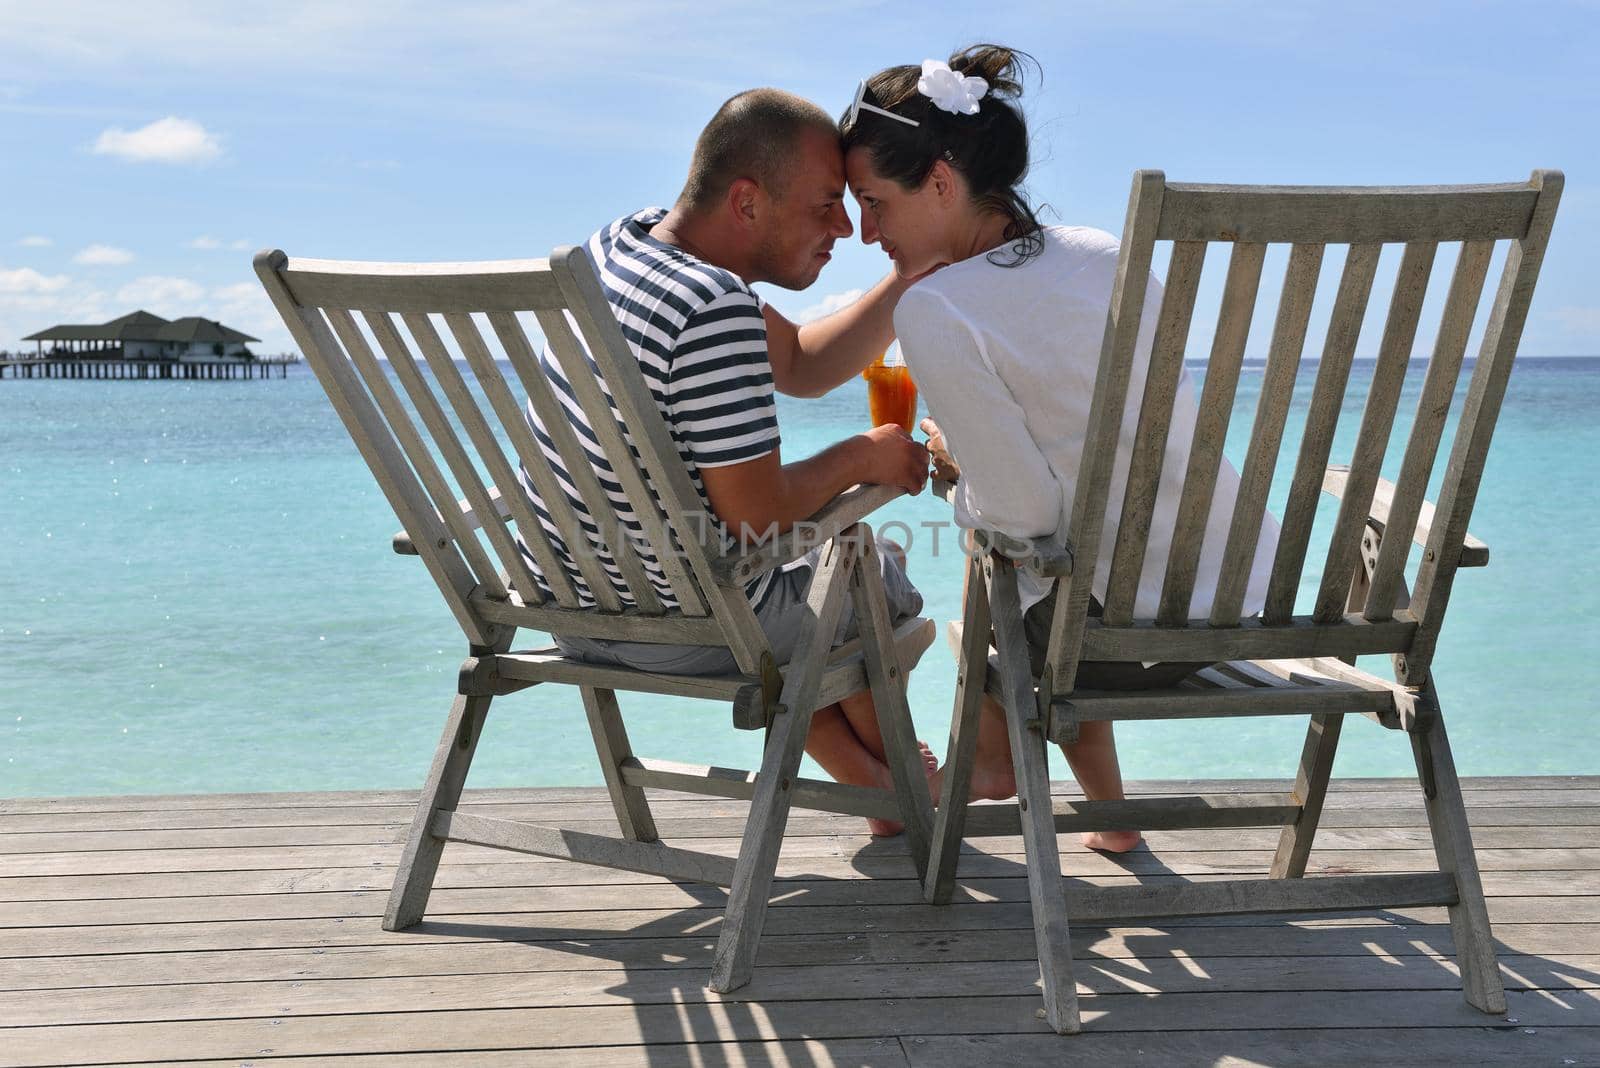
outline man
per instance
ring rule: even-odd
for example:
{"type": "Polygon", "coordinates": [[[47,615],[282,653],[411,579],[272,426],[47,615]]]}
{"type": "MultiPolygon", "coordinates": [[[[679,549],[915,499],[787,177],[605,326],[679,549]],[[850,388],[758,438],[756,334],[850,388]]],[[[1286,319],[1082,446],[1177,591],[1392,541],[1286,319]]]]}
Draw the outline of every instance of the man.
{"type": "MultiPolygon", "coordinates": [[[[917,494],[927,480],[928,452],[897,425],[880,426],[798,462],[782,463],[773,388],[798,396],[818,397],[860,372],[892,339],[892,308],[909,283],[890,276],[847,310],[800,327],[761,301],[749,287],[761,281],[800,291],[815,282],[836,240],[853,232],[843,205],[845,179],[837,129],[823,110],[787,92],[757,88],[725,102],[698,138],[686,185],[671,210],[649,209],[624,217],[594,235],[586,246],[606,294],[703,502],[731,536],[749,541],[783,531],[855,483],[890,484],[917,494]]],[[[816,711],[806,750],[836,781],[886,787],[891,781],[869,692],[816,711]]],[[[725,649],[565,638],[557,641],[567,656],[665,673],[716,674],[736,670],[725,649]]],[[[746,591],[780,662],[793,652],[815,559],[810,557],[756,579],[746,591]]],[[[880,556],[891,613],[902,619],[921,611],[922,599],[904,574],[903,552],[886,542],[880,556]]],[[[553,524],[545,527],[584,603],[594,602],[553,524]]],[[[656,563],[641,546],[644,565],[665,605],[677,604],[656,563]]],[[[612,559],[594,547],[624,603],[632,602],[612,559]]],[[[620,526],[637,530],[636,517],[622,496],[613,494],[620,526]]],[[[616,529],[610,517],[594,517],[569,493],[586,527],[616,529]]],[[[542,364],[560,392],[571,393],[560,369],[548,354],[542,364]]],[[[593,461],[601,483],[616,483],[608,464],[593,461]]],[[[872,819],[873,833],[896,833],[899,824],[872,819]]],[[[553,448],[545,448],[562,481],[571,484],[553,448]]],[[[583,413],[567,404],[567,417],[584,433],[583,413]]],[[[549,440],[530,406],[529,418],[539,438],[549,440]]],[[[849,606],[838,637],[854,632],[849,606]]]]}

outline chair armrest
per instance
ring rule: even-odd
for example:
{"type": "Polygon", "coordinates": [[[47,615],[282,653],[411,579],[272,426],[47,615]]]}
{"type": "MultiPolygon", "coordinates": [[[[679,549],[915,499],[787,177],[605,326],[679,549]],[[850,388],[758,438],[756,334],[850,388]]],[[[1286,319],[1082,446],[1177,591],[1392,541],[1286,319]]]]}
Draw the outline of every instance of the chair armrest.
{"type": "Polygon", "coordinates": [[[711,563],[719,584],[742,586],[756,576],[799,558],[815,547],[826,542],[904,492],[896,486],[858,484],[836,496],[814,515],[793,525],[789,531],[751,549],[740,546],[711,563]]]}
{"type": "MultiPolygon", "coordinates": [[[[991,531],[999,539],[999,543],[990,546],[991,550],[1012,560],[1018,567],[1044,577],[1064,577],[1073,574],[1074,551],[1070,543],[1059,547],[1047,538],[1018,539],[991,531]]],[[[935,479],[931,484],[933,494],[948,503],[953,503],[955,483],[935,479]]]]}
{"type": "MultiPolygon", "coordinates": [[[[1378,478],[1371,507],[1371,518],[1386,526],[1396,487],[1390,480],[1378,478]]],[[[1468,532],[1465,536],[1459,567],[1481,567],[1489,563],[1489,546],[1468,532]]],[[[1322,489],[1326,493],[1342,499],[1351,472],[1347,465],[1331,465],[1325,472],[1322,489]]],[[[1416,528],[1412,533],[1412,541],[1419,546],[1426,546],[1435,517],[1435,506],[1425,499],[1420,506],[1416,528]]]]}
{"type": "MultiPolygon", "coordinates": [[[[414,543],[407,531],[401,530],[394,534],[392,540],[393,552],[402,555],[419,555],[414,543]]],[[[457,502],[464,521],[469,529],[475,530],[481,528],[483,524],[482,519],[465,499],[457,502]]],[[[497,511],[497,517],[502,521],[508,521],[511,517],[510,509],[497,487],[491,486],[488,491],[497,511]]]]}

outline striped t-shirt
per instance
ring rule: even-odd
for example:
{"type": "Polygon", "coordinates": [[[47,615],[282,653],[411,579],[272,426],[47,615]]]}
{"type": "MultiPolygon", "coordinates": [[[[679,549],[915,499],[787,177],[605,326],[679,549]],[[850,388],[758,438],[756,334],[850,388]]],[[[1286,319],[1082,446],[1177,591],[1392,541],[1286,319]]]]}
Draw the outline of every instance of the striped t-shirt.
{"type": "MultiPolygon", "coordinates": [[[[713,515],[698,470],[750,461],[777,449],[779,438],[765,326],[759,299],[738,275],[650,237],[650,231],[667,213],[656,207],[622,218],[596,233],[585,246],[612,309],[708,515],[713,515]]],[[[645,538],[643,528],[554,354],[546,347],[540,363],[615,514],[603,517],[606,541],[626,530],[664,607],[678,607],[677,600],[645,538]]],[[[527,419],[591,545],[589,551],[598,560],[625,606],[635,603],[610,552],[601,543],[601,528],[576,489],[560,454],[530,403],[527,419]]],[[[524,468],[520,482],[584,606],[597,603],[524,468]]],[[[746,587],[753,606],[760,607],[773,583],[770,571],[746,587]]],[[[525,544],[521,552],[548,597],[551,592],[525,544]]],[[[612,413],[619,425],[623,419],[612,399],[612,413]]],[[[730,544],[720,522],[716,531],[730,544]]]]}

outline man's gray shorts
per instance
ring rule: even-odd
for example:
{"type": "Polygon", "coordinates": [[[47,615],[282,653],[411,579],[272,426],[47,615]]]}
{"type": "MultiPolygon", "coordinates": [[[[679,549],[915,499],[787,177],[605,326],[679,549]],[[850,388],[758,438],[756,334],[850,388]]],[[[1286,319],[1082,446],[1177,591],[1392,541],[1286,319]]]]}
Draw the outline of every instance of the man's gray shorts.
{"type": "MultiPolygon", "coordinates": [[[[579,637],[556,637],[555,642],[564,654],[589,663],[622,666],[656,673],[686,675],[737,675],[738,667],[727,649],[711,646],[662,644],[599,640],[579,637]]],[[[756,615],[779,663],[786,663],[794,652],[806,610],[806,595],[822,550],[820,546],[774,578],[774,585],[756,615]]],[[[877,538],[877,553],[891,619],[895,625],[921,613],[924,600],[905,573],[900,546],[886,539],[877,538]]],[[[847,597],[833,644],[839,645],[857,635],[853,599],[847,597]]]]}

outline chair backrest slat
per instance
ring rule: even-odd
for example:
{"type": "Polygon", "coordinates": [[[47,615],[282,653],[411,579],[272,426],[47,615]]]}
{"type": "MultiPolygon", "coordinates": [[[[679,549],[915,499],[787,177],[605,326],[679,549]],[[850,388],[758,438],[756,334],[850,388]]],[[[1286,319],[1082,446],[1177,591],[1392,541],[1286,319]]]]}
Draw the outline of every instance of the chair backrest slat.
{"type": "Polygon", "coordinates": [[[1284,624],[1292,617],[1327,466],[1363,320],[1382,248],[1378,243],[1353,244],[1348,250],[1320,361],[1294,473],[1281,522],[1279,539],[1262,616],[1269,624],[1284,624]]]}
{"type": "Polygon", "coordinates": [[[1523,182],[1497,185],[1370,188],[1247,186],[1168,183],[1156,240],[1232,241],[1266,243],[1407,243],[1423,241],[1519,238],[1527,233],[1538,193],[1523,182]]]}
{"type": "Polygon", "coordinates": [[[326,311],[327,318],[362,379],[367,391],[376,402],[406,459],[430,497],[452,540],[477,578],[477,584],[491,596],[502,598],[505,594],[497,569],[459,508],[457,495],[450,487],[426,444],[416,430],[378,361],[349,311],[333,308],[326,311]]]}
{"type": "Polygon", "coordinates": [[[1540,270],[1565,180],[1559,171],[1535,171],[1529,184],[1538,196],[1528,227],[1510,246],[1468,391],[1441,488],[1433,526],[1419,570],[1409,611],[1419,620],[1417,634],[1399,669],[1401,683],[1418,686],[1426,679],[1448,602],[1493,431],[1540,270]]]}
{"type": "MultiPolygon", "coordinates": [[[[662,572],[686,616],[707,615],[698,591],[684,569],[662,510],[641,472],[642,459],[635,443],[629,442],[611,409],[612,392],[605,390],[589,365],[591,357],[567,320],[566,312],[549,312],[538,315],[551,352],[555,355],[596,439],[606,456],[623,458],[622,462],[612,461],[612,471],[651,545],[665,548],[655,554],[662,572]]],[[[626,540],[621,532],[616,540],[626,540]]]]}
{"type": "Polygon", "coordinates": [[[1345,616],[1350,580],[1360,553],[1360,530],[1368,518],[1404,381],[1437,246],[1435,242],[1411,242],[1405,246],[1385,324],[1374,374],[1350,464],[1351,472],[1337,515],[1313,612],[1314,621],[1325,624],[1337,621],[1345,616]]]}
{"type": "Polygon", "coordinates": [[[1463,243],[1441,319],[1440,328],[1421,392],[1408,443],[1397,478],[1387,521],[1395,536],[1383,538],[1363,613],[1367,620],[1391,619],[1403,579],[1403,570],[1411,547],[1409,533],[1415,528],[1463,362],[1468,339],[1495,243],[1484,240],[1463,243]]]}
{"type": "Polygon", "coordinates": [[[481,616],[468,599],[477,583],[442,520],[377,409],[351,369],[338,340],[321,311],[301,304],[283,278],[288,258],[283,252],[271,249],[255,256],[255,270],[277,311],[307,359],[331,403],[403,526],[415,534],[418,553],[468,640],[475,644],[490,644],[499,628],[481,616]]]}
{"type": "Polygon", "coordinates": [[[1240,242],[1234,245],[1224,288],[1221,310],[1207,368],[1157,616],[1163,624],[1180,624],[1187,621],[1212,502],[1265,255],[1265,244],[1240,242]]]}
{"type": "Polygon", "coordinates": [[[1183,241],[1173,245],[1156,333],[1153,342],[1115,544],[1102,618],[1108,625],[1123,625],[1131,621],[1148,544],[1149,533],[1161,481],[1162,466],[1207,244],[1203,242],[1183,241]]]}
{"type": "Polygon", "coordinates": [[[1324,251],[1322,244],[1297,244],[1291,251],[1250,441],[1243,467],[1209,622],[1216,627],[1238,624],[1266,514],[1267,497],[1272,483],[1302,355],[1324,251]]]}
{"type": "Polygon", "coordinates": [[[1135,173],[1102,344],[1102,352],[1088,418],[1082,463],[1072,505],[1069,535],[1075,539],[1074,573],[1061,581],[1047,651],[1047,665],[1055,679],[1072,680],[1076,674],[1092,587],[1100,553],[1107,494],[1113,473],[1132,368],[1136,352],[1165,185],[1164,175],[1156,170],[1135,173]]]}
{"type": "MultiPolygon", "coordinates": [[[[571,608],[580,606],[577,590],[520,485],[517,473],[504,455],[495,434],[427,317],[415,316],[419,321],[414,327],[406,317],[413,334],[425,329],[430,340],[424,345],[430,363],[497,486],[503,487],[502,496],[526,547],[535,560],[558,605],[571,608]]],[[[516,407],[501,379],[481,335],[468,313],[448,312],[442,316],[451,335],[462,352],[497,416],[507,406],[515,415],[516,407]]],[[[501,421],[519,455],[527,450],[519,446],[514,431],[522,428],[519,420],[501,421]]]]}
{"type": "MultiPolygon", "coordinates": [[[[500,559],[513,584],[525,599],[539,599],[537,582],[521,556],[509,531],[499,520],[488,487],[464,444],[390,316],[374,315],[367,320],[435,445],[455,479],[465,499],[484,520],[480,527],[500,559]]],[[[405,313],[401,318],[448,396],[451,387],[446,383],[455,369],[441,370],[451,362],[430,321],[421,313],[405,313]]],[[[498,581],[486,590],[497,600],[506,596],[498,581]]],[[[496,478],[504,486],[502,493],[515,493],[515,482],[496,478]]],[[[453,405],[460,418],[462,405],[458,399],[453,405]]],[[[488,446],[493,452],[499,452],[491,437],[488,446]]]]}
{"type": "MultiPolygon", "coordinates": [[[[596,475],[520,323],[511,312],[489,312],[488,319],[539,420],[559,455],[582,461],[565,463],[571,483],[590,515],[599,518],[611,516],[615,509],[596,475]]],[[[583,528],[551,466],[542,459],[528,471],[547,506],[558,502],[550,511],[569,546],[594,545],[610,555],[641,615],[661,615],[664,608],[633,543],[619,523],[609,526],[601,520],[592,535],[583,528]]],[[[577,556],[597,562],[596,553],[580,551],[577,556]]]]}
{"type": "Polygon", "coordinates": [[[393,314],[461,312],[518,311],[560,307],[563,298],[545,260],[491,261],[472,263],[377,263],[297,259],[289,288],[297,302],[306,307],[382,310],[393,314]]]}
{"type": "MultiPolygon", "coordinates": [[[[461,313],[446,313],[443,317],[485,393],[518,458],[544,504],[544,510],[557,529],[597,603],[606,611],[620,611],[621,601],[594,554],[586,550],[579,525],[548,460],[529,429],[523,409],[505,381],[472,316],[461,313]]],[[[559,568],[558,555],[527,498],[519,492],[512,506],[521,533],[546,575],[559,568]]],[[[502,315],[516,319],[511,313],[490,313],[491,317],[502,315]]]]}

